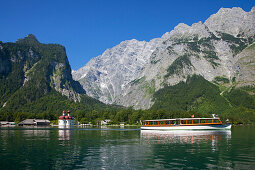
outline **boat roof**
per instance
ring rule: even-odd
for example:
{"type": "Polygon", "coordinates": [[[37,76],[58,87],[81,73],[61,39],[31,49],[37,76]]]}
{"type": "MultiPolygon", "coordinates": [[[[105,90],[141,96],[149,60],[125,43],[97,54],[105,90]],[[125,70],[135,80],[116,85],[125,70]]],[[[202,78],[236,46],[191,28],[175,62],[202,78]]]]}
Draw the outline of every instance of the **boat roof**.
{"type": "Polygon", "coordinates": [[[146,121],[166,121],[171,120],[169,121],[174,120],[198,120],[201,119],[199,120],[203,119],[206,120],[204,119],[208,120],[206,119],[217,119],[217,120],[221,118],[177,118],[175,119],[162,119],[148,120],[143,120],[146,121]]]}

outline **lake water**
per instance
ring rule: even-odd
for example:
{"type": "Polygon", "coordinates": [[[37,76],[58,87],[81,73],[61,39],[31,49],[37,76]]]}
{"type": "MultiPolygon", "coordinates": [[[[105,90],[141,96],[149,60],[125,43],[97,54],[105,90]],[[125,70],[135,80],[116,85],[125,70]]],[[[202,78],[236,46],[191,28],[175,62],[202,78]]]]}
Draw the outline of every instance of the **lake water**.
{"type": "Polygon", "coordinates": [[[75,128],[69,129],[47,128],[22,128],[18,127],[12,128],[0,128],[0,169],[169,169],[173,168],[177,169],[181,168],[188,169],[255,169],[255,127],[251,126],[233,127],[231,131],[165,131],[161,132],[153,131],[141,131],[137,128],[121,128],[117,127],[105,128],[75,128]]]}

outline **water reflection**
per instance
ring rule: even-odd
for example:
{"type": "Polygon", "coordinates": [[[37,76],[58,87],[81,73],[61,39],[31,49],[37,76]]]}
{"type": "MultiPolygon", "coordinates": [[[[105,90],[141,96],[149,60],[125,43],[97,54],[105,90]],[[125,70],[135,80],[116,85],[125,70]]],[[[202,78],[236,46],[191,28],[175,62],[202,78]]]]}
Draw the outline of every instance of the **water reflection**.
{"type": "Polygon", "coordinates": [[[27,137],[42,137],[48,139],[50,135],[50,130],[48,129],[29,129],[31,130],[27,130],[23,131],[23,134],[27,137]]]}
{"type": "Polygon", "coordinates": [[[62,140],[70,140],[71,138],[71,132],[70,128],[59,127],[58,134],[59,138],[57,139],[62,140]]]}
{"type": "Polygon", "coordinates": [[[146,130],[141,130],[141,141],[148,144],[159,144],[180,143],[186,143],[190,144],[202,142],[211,142],[213,146],[218,141],[220,141],[223,137],[227,139],[231,139],[231,132],[230,130],[226,130],[204,131],[192,131],[188,130],[178,131],[166,131],[146,130]]]}

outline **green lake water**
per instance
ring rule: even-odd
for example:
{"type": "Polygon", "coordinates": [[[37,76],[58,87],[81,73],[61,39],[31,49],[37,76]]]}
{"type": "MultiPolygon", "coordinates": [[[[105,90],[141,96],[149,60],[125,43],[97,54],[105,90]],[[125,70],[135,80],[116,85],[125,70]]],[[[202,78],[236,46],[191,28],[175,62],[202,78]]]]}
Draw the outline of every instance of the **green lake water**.
{"type": "Polygon", "coordinates": [[[27,128],[21,127],[8,128],[0,127],[0,169],[76,169],[174,169],[255,169],[255,126],[242,126],[240,127],[233,127],[231,131],[226,130],[224,131],[140,131],[139,128],[121,128],[117,127],[105,128],[82,128],[60,129],[56,127],[52,128],[27,128]]]}

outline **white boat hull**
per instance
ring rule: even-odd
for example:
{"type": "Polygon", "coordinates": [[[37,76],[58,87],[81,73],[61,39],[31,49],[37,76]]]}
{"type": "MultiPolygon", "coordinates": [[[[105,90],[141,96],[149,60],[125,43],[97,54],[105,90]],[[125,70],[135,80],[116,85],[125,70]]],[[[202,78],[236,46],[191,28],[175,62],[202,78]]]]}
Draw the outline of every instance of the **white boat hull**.
{"type": "Polygon", "coordinates": [[[167,126],[142,126],[141,129],[144,130],[215,130],[220,129],[218,130],[227,129],[225,130],[231,129],[232,124],[224,124],[222,125],[183,125],[167,126]]]}

